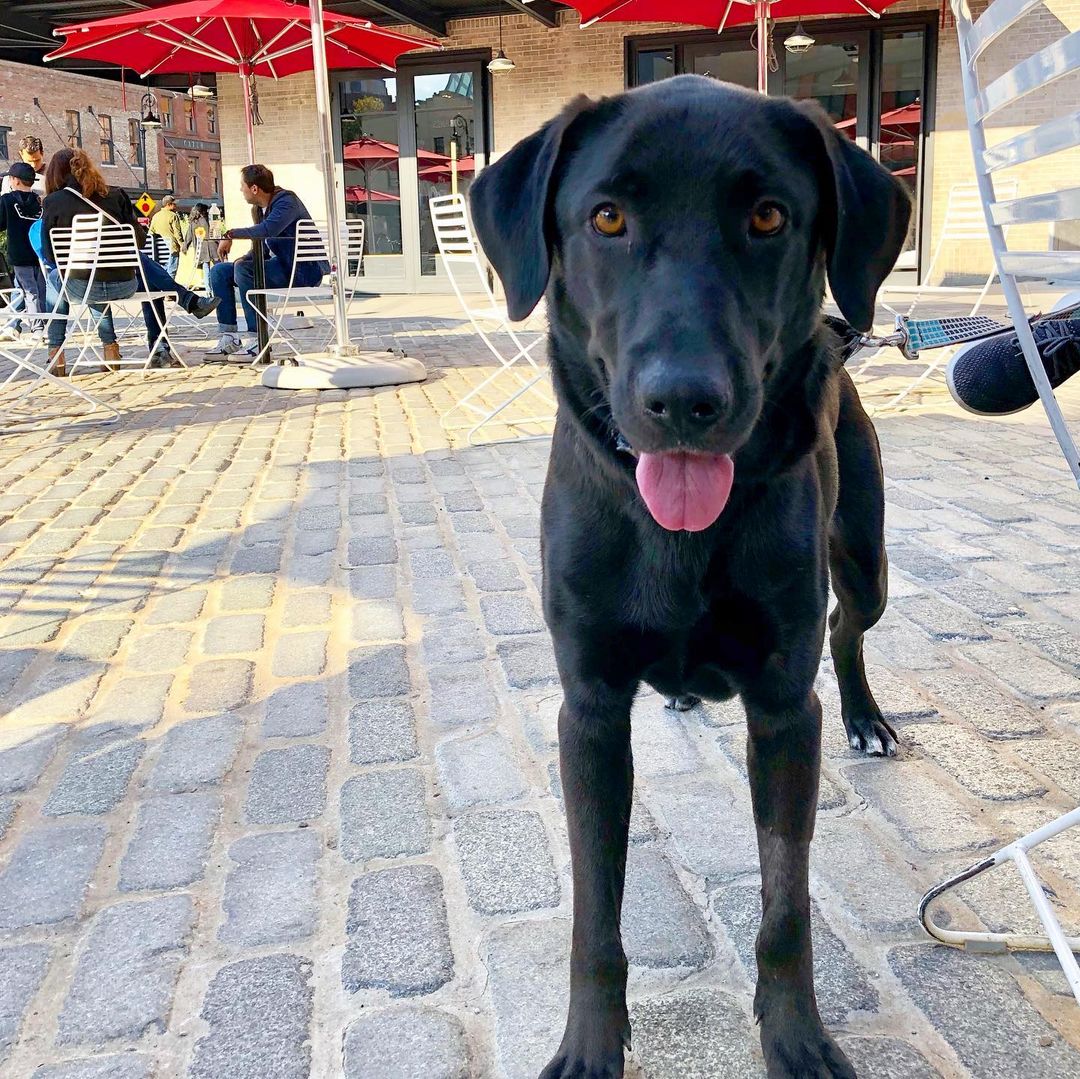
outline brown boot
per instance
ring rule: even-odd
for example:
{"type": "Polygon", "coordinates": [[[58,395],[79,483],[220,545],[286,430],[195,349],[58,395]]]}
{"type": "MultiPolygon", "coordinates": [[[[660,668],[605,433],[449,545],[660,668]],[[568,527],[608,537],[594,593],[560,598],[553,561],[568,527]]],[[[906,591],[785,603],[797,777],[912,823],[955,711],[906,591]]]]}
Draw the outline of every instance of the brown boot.
{"type": "Polygon", "coordinates": [[[104,358],[104,365],[111,373],[119,370],[121,357],[119,343],[104,344],[103,354],[104,358]]]}
{"type": "Polygon", "coordinates": [[[54,376],[63,378],[67,376],[66,367],[66,360],[64,350],[60,345],[50,356],[48,369],[54,376]]]}

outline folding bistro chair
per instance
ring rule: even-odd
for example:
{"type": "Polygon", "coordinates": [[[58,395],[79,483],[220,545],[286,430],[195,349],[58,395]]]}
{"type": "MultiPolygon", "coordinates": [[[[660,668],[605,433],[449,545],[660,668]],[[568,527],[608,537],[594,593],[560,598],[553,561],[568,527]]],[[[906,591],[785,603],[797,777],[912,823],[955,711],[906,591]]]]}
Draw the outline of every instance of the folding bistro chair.
{"type": "MultiPolygon", "coordinates": [[[[115,303],[167,301],[163,322],[145,360],[120,359],[121,366],[137,366],[147,369],[154,351],[166,341],[170,318],[168,300],[175,304],[178,298],[176,292],[148,290],[143,276],[141,260],[134,229],[131,225],[106,222],[102,214],[77,215],[73,220],[66,266],[59,264],[62,271],[61,293],[69,303],[69,324],[74,333],[84,335],[84,340],[70,368],[72,374],[81,366],[101,366],[103,361],[98,349],[95,329],[97,318],[86,300],[71,296],[69,285],[74,271],[86,271],[88,275],[86,289],[88,294],[98,273],[107,269],[131,269],[143,288],[135,294],[115,303]]],[[[106,301],[96,306],[113,307],[113,302],[106,301]]]]}
{"type": "Polygon", "coordinates": [[[266,316],[253,304],[257,317],[265,319],[268,331],[268,345],[251,362],[258,363],[267,355],[275,342],[282,343],[296,358],[304,352],[323,351],[334,335],[334,287],[345,288],[346,314],[350,312],[357,292],[362,270],[364,239],[364,221],[354,217],[343,223],[341,230],[342,249],[346,265],[340,268],[331,267],[331,285],[300,286],[295,283],[297,265],[305,263],[331,261],[322,226],[310,220],[302,220],[297,223],[293,260],[289,282],[284,287],[249,290],[248,297],[263,295],[266,301],[266,316]],[[307,323],[292,326],[287,320],[300,305],[313,310],[315,321],[322,322],[329,331],[313,346],[304,346],[294,331],[308,328],[307,323]]]}
{"type": "MultiPolygon", "coordinates": [[[[1030,373],[1055,435],[1077,482],[1080,487],[1080,453],[1058,405],[1036,346],[1017,279],[1023,277],[1072,286],[1080,285],[1080,250],[1011,251],[1005,229],[1035,223],[1055,224],[1080,219],[1080,186],[1056,188],[1020,198],[1000,198],[998,172],[1080,146],[1080,111],[1075,94],[1059,93],[1044,95],[1043,111],[1051,117],[989,147],[985,122],[1006,106],[1072,72],[1080,73],[1080,30],[1065,34],[985,85],[980,84],[976,66],[984,50],[1015,22],[1045,4],[1045,0],[994,0],[974,24],[966,0],[951,0],[958,32],[966,112],[977,178],[992,249],[1012,321],[1030,373]]],[[[1048,6],[1049,25],[1061,25],[1048,6]]]]}
{"type": "MultiPolygon", "coordinates": [[[[1070,468],[1080,486],[1080,455],[1064,420],[1040,358],[1017,283],[1019,275],[1057,283],[1080,281],[1080,251],[1010,251],[1003,232],[1005,225],[1080,219],[1080,186],[1001,201],[993,177],[999,171],[1080,146],[1080,115],[1076,95],[1060,92],[1042,96],[1045,111],[1052,102],[1059,106],[1055,114],[992,145],[987,144],[986,121],[999,110],[1070,72],[1080,72],[1080,30],[1061,36],[984,85],[979,78],[976,63],[989,45],[1021,19],[1042,5],[1045,0],[996,0],[973,22],[967,0],[951,0],[959,41],[962,82],[974,163],[991,243],[1013,325],[1029,371],[1070,468]]],[[[1066,938],[1027,854],[1043,842],[1080,823],[1079,807],[1021,838],[926,893],[919,909],[924,926],[937,939],[948,944],[986,949],[1054,950],[1076,1000],[1080,1005],[1080,969],[1073,951],[1080,951],[1080,938],[1066,938]],[[955,932],[934,924],[927,909],[935,898],[951,888],[1006,861],[1014,862],[1046,933],[1046,937],[1001,933],[955,932]]]]}
{"type": "Polygon", "coordinates": [[[552,422],[555,412],[555,400],[547,390],[548,371],[533,359],[532,351],[547,340],[543,333],[527,345],[521,340],[520,331],[511,325],[506,309],[495,297],[469,218],[465,197],[459,194],[432,197],[429,202],[438,251],[455,294],[474,329],[495,357],[499,366],[451,408],[442,418],[443,430],[468,429],[468,441],[472,445],[476,433],[529,392],[542,409],[542,414],[519,416],[516,410],[512,418],[500,418],[500,423],[511,427],[552,422]],[[483,396],[500,380],[508,383],[512,392],[493,406],[483,402],[483,396]],[[494,338],[497,333],[507,336],[514,351],[509,357],[494,338]],[[466,298],[469,292],[480,294],[486,303],[476,308],[466,298]],[[458,411],[472,415],[463,422],[447,422],[458,411]]]}
{"type": "MultiPolygon", "coordinates": [[[[86,425],[115,423],[121,416],[117,409],[81,388],[70,379],[56,377],[51,371],[47,344],[34,337],[27,336],[19,341],[0,343],[0,364],[10,365],[10,370],[0,378],[0,434],[77,428],[86,425]],[[65,396],[79,401],[88,406],[89,410],[77,411],[61,404],[65,396]],[[56,392],[47,397],[40,391],[51,386],[56,392]]],[[[58,315],[43,312],[39,317],[46,324],[58,315]]],[[[16,290],[0,290],[0,296],[8,299],[16,290]]]]}
{"type": "MultiPolygon", "coordinates": [[[[956,243],[980,243],[988,246],[988,237],[978,184],[958,184],[950,188],[940,237],[923,275],[924,283],[916,285],[884,285],[879,294],[879,302],[895,315],[911,318],[928,317],[927,307],[943,301],[964,306],[969,299],[974,302],[965,317],[974,317],[979,312],[998,273],[995,263],[981,285],[947,285],[933,282],[943,252],[956,243]],[[906,305],[890,304],[890,299],[911,296],[906,305]]],[[[951,353],[947,350],[935,350],[933,359],[922,372],[887,401],[873,408],[873,414],[879,414],[897,406],[921,386],[946,363],[951,353]]],[[[1019,184],[1013,179],[999,181],[1000,198],[1016,198],[1019,184]]],[[[880,349],[863,362],[852,374],[857,379],[878,359],[880,349]]]]}

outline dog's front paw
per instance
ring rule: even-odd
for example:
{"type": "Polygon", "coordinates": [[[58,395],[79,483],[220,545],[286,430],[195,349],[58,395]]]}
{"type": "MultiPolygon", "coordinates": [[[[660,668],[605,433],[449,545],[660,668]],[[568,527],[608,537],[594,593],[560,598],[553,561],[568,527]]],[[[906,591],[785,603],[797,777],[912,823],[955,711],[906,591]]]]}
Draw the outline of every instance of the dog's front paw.
{"type": "Polygon", "coordinates": [[[843,719],[849,743],[852,748],[872,756],[895,756],[898,748],[898,736],[892,726],[885,720],[875,703],[871,708],[844,714],[843,719]]]}
{"type": "Polygon", "coordinates": [[[768,1079],[858,1079],[854,1069],[839,1046],[822,1026],[796,1033],[789,1028],[780,1035],[772,1038],[763,1028],[762,1043],[768,1079]]]}
{"type": "Polygon", "coordinates": [[[624,1047],[630,1048],[630,1026],[624,1012],[622,1018],[614,1017],[609,1021],[594,1022],[581,1029],[567,1028],[558,1052],[541,1074],[540,1079],[624,1079],[624,1047]]]}
{"type": "Polygon", "coordinates": [[[665,709],[681,712],[690,711],[701,703],[701,698],[690,694],[684,694],[667,698],[665,702],[665,709]]]}

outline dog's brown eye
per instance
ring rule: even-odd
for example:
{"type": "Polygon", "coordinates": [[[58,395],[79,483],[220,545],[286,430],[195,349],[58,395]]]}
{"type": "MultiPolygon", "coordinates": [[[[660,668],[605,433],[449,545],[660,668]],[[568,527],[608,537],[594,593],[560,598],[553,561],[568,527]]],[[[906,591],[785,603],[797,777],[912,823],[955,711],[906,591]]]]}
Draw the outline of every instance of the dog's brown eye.
{"type": "Polygon", "coordinates": [[[751,218],[750,226],[753,234],[764,237],[776,235],[784,226],[786,222],[786,216],[781,208],[774,204],[764,203],[754,209],[751,218]]]}
{"type": "Polygon", "coordinates": [[[592,218],[593,225],[597,232],[606,237],[615,237],[624,234],[626,230],[626,219],[622,211],[612,204],[606,204],[595,211],[592,218]]]}

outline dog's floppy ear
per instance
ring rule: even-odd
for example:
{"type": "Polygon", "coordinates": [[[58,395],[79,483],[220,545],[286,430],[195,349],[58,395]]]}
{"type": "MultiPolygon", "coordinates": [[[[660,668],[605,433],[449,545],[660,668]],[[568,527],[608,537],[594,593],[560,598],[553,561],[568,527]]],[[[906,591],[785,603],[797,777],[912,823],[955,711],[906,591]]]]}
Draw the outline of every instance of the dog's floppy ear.
{"type": "Polygon", "coordinates": [[[822,232],[827,254],[828,277],[833,296],[846,320],[863,333],[871,329],[877,292],[894,265],[903,245],[911,214],[911,200],[906,188],[869,154],[837,130],[823,109],[815,102],[799,104],[800,110],[815,123],[824,142],[832,176],[832,193],[826,187],[822,192],[824,217],[822,232]]]}
{"type": "Polygon", "coordinates": [[[528,316],[544,294],[550,270],[552,238],[549,221],[551,182],[565,134],[572,121],[594,102],[582,95],[574,99],[559,115],[534,134],[519,142],[496,162],[481,171],[468,190],[473,220],[481,245],[503,284],[510,320],[519,321],[528,316]]]}

